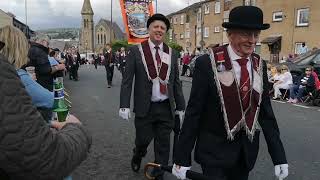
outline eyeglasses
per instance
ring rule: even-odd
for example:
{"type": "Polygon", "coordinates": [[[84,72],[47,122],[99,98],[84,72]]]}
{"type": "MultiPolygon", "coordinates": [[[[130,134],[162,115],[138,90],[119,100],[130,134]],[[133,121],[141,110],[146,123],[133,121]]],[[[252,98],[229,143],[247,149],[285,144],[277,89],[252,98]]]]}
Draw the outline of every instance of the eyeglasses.
{"type": "Polygon", "coordinates": [[[289,70],[287,69],[281,69],[284,70],[289,70]]]}
{"type": "Polygon", "coordinates": [[[304,71],[312,71],[308,69],[307,69],[304,71]]]}

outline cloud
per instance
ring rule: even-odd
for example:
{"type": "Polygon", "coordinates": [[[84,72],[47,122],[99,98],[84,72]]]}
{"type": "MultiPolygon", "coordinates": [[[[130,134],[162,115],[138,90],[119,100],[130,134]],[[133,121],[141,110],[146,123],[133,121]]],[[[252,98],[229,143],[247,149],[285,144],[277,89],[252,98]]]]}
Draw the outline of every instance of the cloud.
{"type": "MultiPolygon", "coordinates": [[[[8,12],[8,11],[16,15],[17,19],[21,21],[21,22],[25,22],[25,1],[27,1],[27,14],[28,24],[32,29],[36,30],[41,29],[61,27],[80,27],[81,23],[81,9],[83,4],[83,0],[0,0],[0,6],[3,11],[8,12]]],[[[168,14],[179,10],[187,6],[188,1],[190,5],[195,2],[200,1],[198,0],[158,0],[158,13],[168,14]]],[[[94,21],[97,22],[101,18],[110,19],[111,13],[111,0],[91,0],[91,4],[94,12],[94,21]]],[[[113,20],[118,23],[120,27],[123,27],[119,0],[113,0],[113,20]]]]}

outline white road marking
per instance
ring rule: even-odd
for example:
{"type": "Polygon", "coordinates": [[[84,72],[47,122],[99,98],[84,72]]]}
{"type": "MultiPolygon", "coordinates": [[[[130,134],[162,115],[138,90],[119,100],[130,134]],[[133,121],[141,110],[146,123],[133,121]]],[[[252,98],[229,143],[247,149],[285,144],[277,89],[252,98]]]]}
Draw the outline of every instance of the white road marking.
{"type": "Polygon", "coordinates": [[[287,102],[276,100],[271,100],[274,102],[285,104],[287,102]]]}
{"type": "Polygon", "coordinates": [[[304,108],[309,109],[310,109],[310,107],[302,105],[296,104],[292,104],[295,106],[304,108]]]}

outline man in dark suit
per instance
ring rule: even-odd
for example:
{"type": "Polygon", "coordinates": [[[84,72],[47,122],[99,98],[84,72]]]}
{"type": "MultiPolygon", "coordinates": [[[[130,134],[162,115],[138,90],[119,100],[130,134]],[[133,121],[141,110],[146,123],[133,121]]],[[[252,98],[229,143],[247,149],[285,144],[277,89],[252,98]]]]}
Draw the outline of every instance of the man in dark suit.
{"type": "Polygon", "coordinates": [[[106,49],[104,51],[104,59],[105,57],[104,65],[106,70],[107,78],[108,88],[111,88],[112,84],[113,75],[114,71],[115,55],[112,51],[111,45],[110,44],[106,44],[106,49]]]}
{"type": "Polygon", "coordinates": [[[196,60],[191,92],[182,129],[180,135],[173,167],[172,172],[179,179],[185,179],[187,170],[191,168],[191,153],[196,141],[195,152],[195,161],[201,165],[204,174],[214,180],[247,180],[249,173],[253,168],[257,157],[259,146],[260,127],[264,134],[273,163],[275,166],[275,175],[280,179],[286,178],[288,174],[288,166],[284,149],[280,137],[279,129],[272,108],[268,92],[268,82],[266,68],[266,63],[256,54],[253,52],[261,30],[269,29],[270,24],[263,24],[263,13],[258,7],[250,6],[240,6],[231,10],[229,17],[229,21],[222,24],[223,28],[227,28],[227,33],[230,44],[211,49],[211,56],[207,55],[203,55],[196,60]]]}
{"type": "MultiPolygon", "coordinates": [[[[136,135],[134,152],[131,164],[133,171],[137,172],[140,167],[141,159],[146,155],[148,146],[154,138],[154,143],[155,163],[168,164],[170,148],[170,134],[175,124],[175,114],[178,114],[181,118],[184,114],[185,102],[182,90],[182,86],[179,78],[178,65],[178,54],[175,52],[163,42],[166,32],[170,26],[169,20],[163,14],[156,14],[148,19],[147,24],[149,35],[149,39],[136,46],[131,47],[128,51],[126,63],[121,87],[119,116],[125,119],[130,119],[130,100],[132,89],[133,79],[135,76],[134,91],[134,106],[136,135]]],[[[159,171],[154,174],[160,180],[163,176],[163,172],[159,171]]]]}

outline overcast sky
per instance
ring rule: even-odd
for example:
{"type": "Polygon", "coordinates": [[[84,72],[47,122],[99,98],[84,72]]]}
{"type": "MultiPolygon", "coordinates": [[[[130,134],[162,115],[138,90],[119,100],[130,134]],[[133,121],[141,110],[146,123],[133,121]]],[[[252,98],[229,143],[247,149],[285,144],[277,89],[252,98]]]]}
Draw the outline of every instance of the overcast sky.
{"type": "MultiPolygon", "coordinates": [[[[27,0],[27,15],[28,25],[34,30],[45,29],[49,28],[72,27],[80,27],[81,14],[80,14],[83,3],[83,0],[27,0]]],[[[17,16],[15,17],[25,24],[25,0],[0,0],[0,9],[6,12],[10,12],[17,16]]],[[[190,5],[195,2],[199,2],[201,0],[158,0],[158,12],[166,15],[186,7],[189,3],[190,5]]],[[[111,4],[111,0],[91,0],[91,4],[94,12],[94,19],[95,23],[101,18],[110,19],[111,4]]],[[[119,0],[113,0],[113,16],[115,21],[122,27],[123,27],[122,17],[120,13],[120,4],[119,0]]]]}

